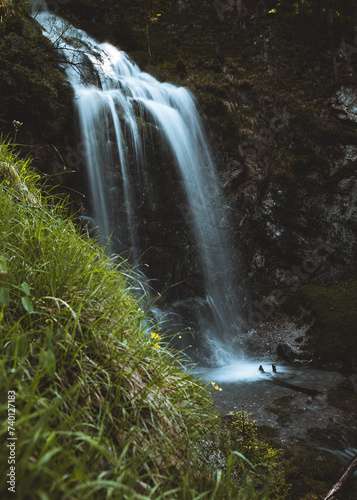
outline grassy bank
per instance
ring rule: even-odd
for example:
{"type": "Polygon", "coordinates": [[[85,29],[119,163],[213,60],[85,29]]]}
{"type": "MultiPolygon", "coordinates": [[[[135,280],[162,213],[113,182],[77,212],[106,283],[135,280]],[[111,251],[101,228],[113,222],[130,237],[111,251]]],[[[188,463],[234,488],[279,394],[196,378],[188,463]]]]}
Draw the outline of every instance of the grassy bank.
{"type": "Polygon", "coordinates": [[[89,238],[81,236],[67,213],[66,205],[44,195],[37,185],[38,180],[27,162],[16,157],[10,144],[2,143],[0,149],[0,384],[1,437],[0,464],[8,476],[1,476],[0,496],[7,499],[14,478],[17,499],[174,498],[267,498],[266,480],[235,451],[227,431],[223,429],[209,392],[203,384],[182,369],[180,355],[169,348],[159,327],[144,309],[144,302],[134,298],[137,281],[125,262],[111,258],[89,238]],[[220,466],[206,455],[218,454],[221,458],[220,466]],[[253,488],[259,484],[260,494],[253,488]]]}

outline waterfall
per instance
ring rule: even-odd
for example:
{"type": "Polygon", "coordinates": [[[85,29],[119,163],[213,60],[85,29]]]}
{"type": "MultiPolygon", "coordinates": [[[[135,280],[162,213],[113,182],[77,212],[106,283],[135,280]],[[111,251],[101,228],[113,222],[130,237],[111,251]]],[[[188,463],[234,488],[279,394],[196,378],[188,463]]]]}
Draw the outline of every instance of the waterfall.
{"type": "Polygon", "coordinates": [[[58,17],[43,11],[36,18],[43,28],[45,34],[56,46],[63,59],[63,64],[69,81],[74,91],[74,100],[80,134],[81,148],[86,165],[94,220],[99,232],[104,239],[129,247],[137,260],[143,250],[137,229],[138,207],[141,197],[149,196],[149,181],[146,160],[149,139],[141,130],[148,122],[160,136],[160,148],[169,155],[178,170],[185,195],[190,216],[191,230],[197,245],[204,284],[205,296],[196,301],[197,317],[201,332],[200,345],[204,347],[206,361],[215,364],[226,363],[231,354],[239,322],[236,293],[235,272],[230,253],[231,249],[227,227],[227,216],[220,191],[219,182],[194,98],[187,89],[158,81],[140,69],[126,54],[107,43],[99,43],[80,30],[74,28],[58,17]],[[121,211],[116,210],[118,198],[122,198],[121,211]]]}

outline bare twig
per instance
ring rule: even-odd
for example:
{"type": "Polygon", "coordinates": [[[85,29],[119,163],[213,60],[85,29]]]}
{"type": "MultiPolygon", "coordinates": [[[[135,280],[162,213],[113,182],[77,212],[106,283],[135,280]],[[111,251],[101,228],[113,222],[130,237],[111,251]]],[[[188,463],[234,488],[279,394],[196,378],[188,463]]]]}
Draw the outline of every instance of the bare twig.
{"type": "Polygon", "coordinates": [[[343,488],[350,477],[354,472],[357,468],[357,455],[355,455],[351,462],[343,474],[340,478],[337,483],[335,483],[331,490],[328,493],[324,500],[329,500],[334,499],[336,494],[343,488]]]}
{"type": "Polygon", "coordinates": [[[51,145],[54,149],[62,161],[64,169],[66,169],[67,168],[64,160],[62,156],[56,147],[52,144],[51,145]]]}

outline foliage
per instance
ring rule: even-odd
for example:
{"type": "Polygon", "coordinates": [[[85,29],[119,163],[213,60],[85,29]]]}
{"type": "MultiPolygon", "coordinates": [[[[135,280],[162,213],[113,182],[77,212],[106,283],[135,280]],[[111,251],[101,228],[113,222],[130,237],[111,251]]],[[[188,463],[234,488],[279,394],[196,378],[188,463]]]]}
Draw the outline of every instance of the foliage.
{"type": "Polygon", "coordinates": [[[134,3],[127,0],[116,3],[116,15],[117,19],[121,19],[121,23],[125,18],[127,23],[129,23],[132,27],[145,32],[146,42],[150,63],[153,61],[150,37],[150,26],[153,24],[158,22],[161,17],[163,12],[168,12],[171,7],[171,0],[139,0],[134,3]]]}
{"type": "Polygon", "coordinates": [[[42,34],[40,27],[31,19],[26,2],[4,2],[0,9],[0,128],[6,131],[7,124],[16,118],[25,123],[28,128],[36,127],[43,131],[47,120],[55,119],[64,76],[57,64],[57,55],[50,43],[42,34]]]}
{"type": "MultiPolygon", "coordinates": [[[[285,479],[285,466],[281,459],[282,451],[262,441],[258,441],[258,430],[255,425],[255,421],[250,421],[250,414],[242,410],[241,412],[231,413],[232,418],[231,423],[231,445],[233,449],[240,453],[255,467],[253,473],[251,473],[251,480],[257,489],[269,486],[269,499],[285,499],[290,486],[285,479]]],[[[241,474],[241,469],[247,466],[243,460],[236,468],[237,475],[241,474]]]]}
{"type": "MultiPolygon", "coordinates": [[[[8,395],[15,396],[16,420],[14,425],[16,438],[16,498],[66,499],[163,498],[191,499],[266,498],[265,493],[257,494],[245,474],[234,480],[229,463],[245,460],[227,450],[226,466],[218,470],[200,459],[202,452],[201,443],[220,433],[220,422],[209,393],[202,383],[182,368],[183,360],[164,341],[165,336],[145,308],[145,301],[132,298],[140,285],[124,260],[107,256],[92,240],[79,235],[72,220],[67,218],[66,205],[39,191],[36,178],[29,168],[29,160],[21,161],[8,141],[0,144],[0,235],[0,410],[2,422],[8,420],[8,395]]],[[[0,451],[1,470],[8,471],[8,450],[4,445],[0,451]]],[[[8,492],[5,473],[0,482],[1,498],[8,492]]],[[[4,425],[0,432],[4,441],[11,429],[4,425]]]]}

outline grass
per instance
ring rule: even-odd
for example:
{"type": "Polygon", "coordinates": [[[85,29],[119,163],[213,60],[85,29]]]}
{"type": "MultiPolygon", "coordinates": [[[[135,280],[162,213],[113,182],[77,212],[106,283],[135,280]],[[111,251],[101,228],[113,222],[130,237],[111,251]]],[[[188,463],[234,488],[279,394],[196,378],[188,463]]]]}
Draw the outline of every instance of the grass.
{"type": "MultiPolygon", "coordinates": [[[[182,367],[183,359],[165,341],[161,328],[145,309],[145,300],[138,298],[137,289],[140,285],[125,261],[110,256],[86,236],[80,235],[66,209],[66,202],[56,200],[39,190],[37,174],[31,172],[29,160],[21,160],[9,142],[1,142],[0,151],[0,412],[4,424],[1,428],[0,468],[10,473],[9,449],[4,443],[15,440],[16,499],[127,499],[171,498],[180,499],[267,498],[267,489],[256,492],[252,479],[255,473],[240,455],[228,449],[221,469],[204,459],[202,443],[209,441],[215,449],[223,435],[222,425],[207,387],[182,367]],[[238,461],[242,463],[239,477],[233,477],[232,470],[238,461]],[[16,407],[15,422],[11,409],[16,407]]],[[[8,493],[7,475],[3,474],[0,480],[0,495],[3,499],[8,493]]]]}

